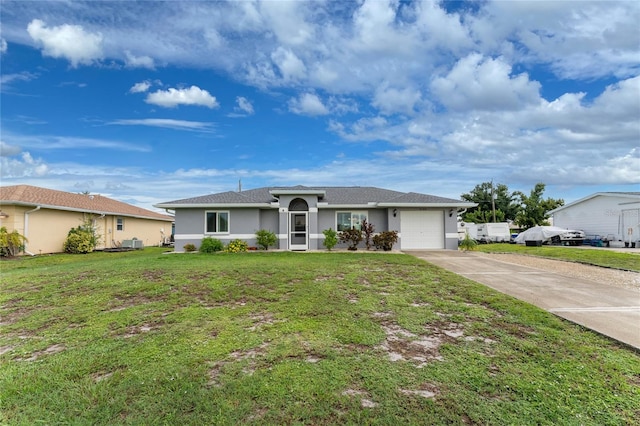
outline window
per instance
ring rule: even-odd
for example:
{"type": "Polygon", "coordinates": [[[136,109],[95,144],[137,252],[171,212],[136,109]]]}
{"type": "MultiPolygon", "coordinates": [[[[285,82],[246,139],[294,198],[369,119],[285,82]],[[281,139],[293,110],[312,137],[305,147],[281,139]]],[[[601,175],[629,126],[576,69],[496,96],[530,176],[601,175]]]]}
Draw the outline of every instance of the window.
{"type": "Polygon", "coordinates": [[[206,233],[229,233],[229,212],[225,212],[208,211],[206,214],[206,233]]]}
{"type": "Polygon", "coordinates": [[[337,225],[336,227],[337,231],[342,231],[347,230],[352,228],[354,229],[361,230],[363,220],[369,220],[366,212],[356,212],[337,212],[337,225]]]}
{"type": "Polygon", "coordinates": [[[120,217],[119,217],[115,220],[117,220],[116,229],[118,231],[124,231],[124,218],[120,217]]]}

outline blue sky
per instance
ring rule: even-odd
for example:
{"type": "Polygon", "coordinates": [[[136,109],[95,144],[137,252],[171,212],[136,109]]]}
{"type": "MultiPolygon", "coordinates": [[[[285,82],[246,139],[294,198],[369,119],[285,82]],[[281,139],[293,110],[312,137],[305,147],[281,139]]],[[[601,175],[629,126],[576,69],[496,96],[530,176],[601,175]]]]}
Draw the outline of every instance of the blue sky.
{"type": "Polygon", "coordinates": [[[640,191],[640,2],[552,2],[542,1],[426,2],[375,0],[371,1],[106,2],[2,1],[0,37],[1,185],[28,184],[72,192],[90,191],[153,210],[154,203],[237,189],[241,179],[243,188],[286,185],[373,186],[456,198],[488,180],[528,193],[538,181],[546,184],[545,195],[570,202],[599,191],[640,191]]]}

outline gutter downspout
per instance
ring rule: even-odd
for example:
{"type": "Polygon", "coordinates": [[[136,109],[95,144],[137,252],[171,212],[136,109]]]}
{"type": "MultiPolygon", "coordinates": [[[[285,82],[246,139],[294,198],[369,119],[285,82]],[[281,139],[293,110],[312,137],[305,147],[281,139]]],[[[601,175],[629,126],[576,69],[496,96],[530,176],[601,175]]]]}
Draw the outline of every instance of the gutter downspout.
{"type": "MultiPolygon", "coordinates": [[[[41,209],[41,206],[37,206],[36,208],[28,211],[24,212],[24,236],[27,240],[28,238],[28,234],[29,214],[35,212],[36,212],[41,209]]],[[[27,250],[27,243],[25,240],[25,244],[24,253],[25,253],[31,256],[35,256],[36,255],[32,253],[27,250]]]]}

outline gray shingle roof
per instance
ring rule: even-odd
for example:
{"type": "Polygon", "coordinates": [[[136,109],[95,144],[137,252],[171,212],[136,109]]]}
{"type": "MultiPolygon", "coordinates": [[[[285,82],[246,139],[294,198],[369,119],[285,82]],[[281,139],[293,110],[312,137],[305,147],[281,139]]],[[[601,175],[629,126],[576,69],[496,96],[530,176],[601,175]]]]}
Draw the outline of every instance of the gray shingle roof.
{"type": "Polygon", "coordinates": [[[344,187],[316,187],[295,186],[291,187],[266,187],[236,192],[232,191],[172,201],[158,204],[157,207],[168,207],[175,206],[186,207],[190,205],[199,206],[210,204],[220,205],[227,204],[244,204],[251,205],[262,204],[267,205],[277,200],[269,191],[321,191],[326,194],[319,201],[331,205],[367,205],[371,203],[383,203],[387,206],[414,204],[420,205],[429,204],[472,204],[459,200],[412,192],[407,193],[374,187],[362,187],[358,186],[344,187]]]}

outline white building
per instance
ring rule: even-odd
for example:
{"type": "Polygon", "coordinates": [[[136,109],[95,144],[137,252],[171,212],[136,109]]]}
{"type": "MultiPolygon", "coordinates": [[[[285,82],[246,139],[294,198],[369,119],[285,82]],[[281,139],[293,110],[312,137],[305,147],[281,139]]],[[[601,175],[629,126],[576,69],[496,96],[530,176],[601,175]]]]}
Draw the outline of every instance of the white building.
{"type": "Polygon", "coordinates": [[[549,212],[553,219],[554,226],[570,229],[582,230],[588,235],[596,235],[613,240],[635,242],[640,240],[640,192],[599,192],[555,209],[549,212]]]}

